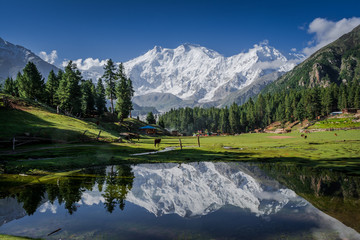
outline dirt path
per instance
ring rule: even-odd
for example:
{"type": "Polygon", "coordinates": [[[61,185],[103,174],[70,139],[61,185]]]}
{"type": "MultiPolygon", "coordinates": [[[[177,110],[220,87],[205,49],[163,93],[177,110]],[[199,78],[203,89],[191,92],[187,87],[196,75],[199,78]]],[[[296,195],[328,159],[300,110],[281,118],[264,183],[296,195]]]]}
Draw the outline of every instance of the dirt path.
{"type": "Polygon", "coordinates": [[[171,151],[175,150],[175,147],[166,147],[165,149],[157,151],[150,152],[138,153],[134,154],[130,154],[130,156],[134,156],[147,155],[160,153],[165,152],[171,151]]]}

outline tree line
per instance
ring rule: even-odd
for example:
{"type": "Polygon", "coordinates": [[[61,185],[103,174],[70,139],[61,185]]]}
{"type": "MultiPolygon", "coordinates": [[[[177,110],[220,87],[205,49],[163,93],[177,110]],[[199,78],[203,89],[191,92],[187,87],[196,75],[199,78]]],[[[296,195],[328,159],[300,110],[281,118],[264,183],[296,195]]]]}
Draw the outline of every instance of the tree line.
{"type": "Polygon", "coordinates": [[[320,116],[328,116],[331,112],[348,108],[360,109],[360,87],[358,79],[348,83],[341,83],[339,86],[334,83],[325,88],[319,87],[298,90],[288,89],[275,93],[260,94],[254,99],[250,99],[244,104],[240,106],[234,103],[229,107],[221,108],[203,108],[197,107],[193,108],[185,107],[187,108],[172,109],[159,117],[158,124],[168,129],[174,129],[187,134],[192,134],[198,130],[216,133],[230,133],[234,134],[238,133],[247,132],[260,128],[264,128],[275,121],[287,122],[302,121],[306,119],[313,120],[320,116]]]}
{"type": "Polygon", "coordinates": [[[63,72],[61,69],[57,74],[51,69],[46,82],[33,62],[28,62],[23,71],[18,73],[16,79],[6,78],[4,85],[0,90],[5,93],[41,102],[58,109],[66,114],[77,116],[101,115],[108,110],[106,106],[106,97],[110,98],[111,104],[110,111],[113,115],[116,114],[121,121],[128,116],[133,108],[131,100],[134,94],[131,78],[126,77],[122,63],[117,66],[110,58],[104,67],[105,71],[101,79],[100,77],[96,85],[90,80],[84,80],[76,65],[70,60],[63,72]],[[116,100],[116,104],[115,109],[112,101],[116,100]],[[105,83],[104,87],[103,79],[105,83]]]}

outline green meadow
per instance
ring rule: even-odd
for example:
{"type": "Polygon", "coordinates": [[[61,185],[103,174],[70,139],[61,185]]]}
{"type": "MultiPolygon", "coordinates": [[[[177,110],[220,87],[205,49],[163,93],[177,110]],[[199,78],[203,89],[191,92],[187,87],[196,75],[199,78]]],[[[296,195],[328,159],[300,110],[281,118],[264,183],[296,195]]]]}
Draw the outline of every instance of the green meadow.
{"type": "Polygon", "coordinates": [[[200,148],[196,137],[162,137],[160,147],[154,147],[154,138],[144,138],[127,143],[85,143],[31,146],[24,147],[14,152],[10,151],[0,151],[0,156],[5,162],[3,167],[9,171],[21,172],[38,170],[55,171],[69,170],[78,168],[114,164],[128,163],[173,162],[220,161],[242,161],[273,162],[294,163],[308,166],[330,168],[336,170],[349,172],[355,174],[360,174],[360,130],[350,130],[346,131],[318,132],[308,134],[305,140],[300,133],[278,134],[257,133],[232,136],[200,137],[200,148]],[[175,148],[171,151],[146,155],[134,155],[132,154],[151,152],[162,150],[169,147],[175,148]],[[180,149],[179,139],[180,139],[184,148],[180,149]]]}
{"type": "MultiPolygon", "coordinates": [[[[53,109],[33,101],[1,94],[0,98],[5,96],[11,99],[12,108],[6,108],[0,105],[0,120],[1,124],[0,141],[4,143],[0,149],[0,172],[34,172],[39,171],[56,172],[103,165],[126,163],[177,162],[216,161],[248,161],[294,163],[314,167],[320,167],[349,172],[353,174],[360,174],[359,160],[360,156],[360,130],[345,130],[308,133],[306,139],[302,137],[298,129],[294,128],[292,133],[282,134],[250,133],[233,136],[200,137],[200,148],[196,137],[177,137],[163,136],[150,137],[139,131],[140,127],[146,124],[135,119],[126,119],[122,123],[110,121],[105,118],[97,119],[93,118],[81,119],[58,114],[53,109]],[[46,142],[17,146],[14,152],[9,140],[14,136],[28,136],[49,139],[51,143],[46,142]],[[120,143],[118,140],[122,132],[141,133],[139,142],[136,138],[131,141],[123,139],[120,143]],[[162,150],[172,146],[172,151],[146,155],[134,155],[132,154],[151,152],[162,150]],[[154,147],[154,138],[162,138],[160,147],[154,147]],[[100,131],[99,141],[95,141],[100,131]],[[179,149],[181,140],[183,148],[179,149]]],[[[346,116],[342,118],[331,118],[315,123],[310,129],[350,127],[359,126],[358,119],[353,116],[346,116]]]]}

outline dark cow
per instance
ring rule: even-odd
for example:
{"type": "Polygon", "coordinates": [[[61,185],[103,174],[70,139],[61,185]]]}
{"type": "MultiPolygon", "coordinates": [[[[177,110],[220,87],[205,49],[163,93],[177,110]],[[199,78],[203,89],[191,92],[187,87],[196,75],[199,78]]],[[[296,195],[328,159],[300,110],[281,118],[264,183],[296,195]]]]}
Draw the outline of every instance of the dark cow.
{"type": "Polygon", "coordinates": [[[307,135],[306,136],[305,134],[304,139],[307,139],[307,135]]]}
{"type": "Polygon", "coordinates": [[[333,134],[336,136],[337,136],[337,133],[333,134]]]}
{"type": "Polygon", "coordinates": [[[155,148],[158,143],[158,147],[159,147],[161,140],[162,139],[154,139],[154,144],[155,148]]]}

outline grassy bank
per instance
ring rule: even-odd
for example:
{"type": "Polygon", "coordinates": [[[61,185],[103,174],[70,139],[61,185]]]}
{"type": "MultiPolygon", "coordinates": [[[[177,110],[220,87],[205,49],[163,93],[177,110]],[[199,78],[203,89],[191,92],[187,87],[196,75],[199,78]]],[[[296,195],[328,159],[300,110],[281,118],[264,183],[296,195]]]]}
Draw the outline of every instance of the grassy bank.
{"type": "Polygon", "coordinates": [[[14,136],[19,137],[23,136],[32,137],[38,137],[54,141],[69,142],[75,142],[91,140],[95,140],[101,132],[98,140],[110,142],[117,140],[121,136],[120,132],[132,132],[139,131],[139,128],[146,125],[145,123],[134,119],[125,119],[123,123],[109,121],[109,116],[98,119],[93,118],[79,119],[61,114],[57,114],[55,110],[40,103],[25,99],[13,97],[4,94],[0,94],[0,99],[7,97],[10,102],[10,107],[7,108],[0,106],[0,145],[13,138],[14,136]]]}
{"type": "Polygon", "coordinates": [[[0,239],[3,240],[35,240],[39,238],[33,239],[35,238],[21,237],[13,236],[0,234],[0,239]]]}

